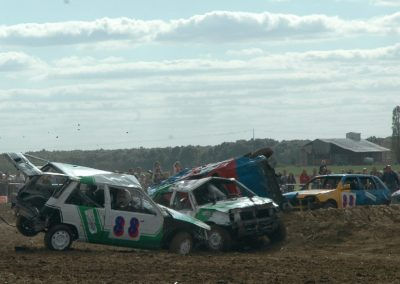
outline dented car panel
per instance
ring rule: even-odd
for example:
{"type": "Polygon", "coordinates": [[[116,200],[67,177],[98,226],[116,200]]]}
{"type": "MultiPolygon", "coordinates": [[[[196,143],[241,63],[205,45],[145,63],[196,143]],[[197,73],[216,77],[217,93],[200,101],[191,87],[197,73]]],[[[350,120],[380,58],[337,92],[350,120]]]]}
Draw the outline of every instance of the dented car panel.
{"type": "Polygon", "coordinates": [[[326,175],[318,176],[309,181],[300,191],[285,193],[284,196],[292,208],[296,210],[303,210],[325,208],[333,207],[336,208],[344,208],[362,205],[377,205],[390,203],[390,191],[378,177],[370,175],[354,174],[335,174],[333,175],[326,175]]]}
{"type": "Polygon", "coordinates": [[[179,181],[171,185],[165,186],[161,186],[158,191],[153,191],[151,196],[155,201],[164,205],[185,213],[211,225],[217,225],[227,230],[233,240],[238,241],[244,238],[249,237],[267,236],[275,231],[278,227],[279,215],[278,216],[279,208],[271,199],[257,196],[247,188],[236,180],[212,177],[195,180],[189,180],[179,181]],[[215,190],[215,195],[209,199],[206,197],[215,190]]]}
{"type": "MultiPolygon", "coordinates": [[[[73,165],[48,162],[44,167],[28,172],[33,174],[19,191],[16,200],[15,211],[17,215],[17,229],[26,236],[33,236],[41,232],[45,232],[45,245],[52,250],[67,250],[74,240],[108,245],[150,249],[168,248],[174,252],[185,254],[190,252],[194,243],[204,242],[207,238],[206,231],[211,228],[199,220],[156,204],[143,190],[134,175],[119,174],[73,165]]],[[[9,156],[16,167],[29,170],[35,167],[25,165],[31,163],[21,154],[10,153],[9,156]]]]}

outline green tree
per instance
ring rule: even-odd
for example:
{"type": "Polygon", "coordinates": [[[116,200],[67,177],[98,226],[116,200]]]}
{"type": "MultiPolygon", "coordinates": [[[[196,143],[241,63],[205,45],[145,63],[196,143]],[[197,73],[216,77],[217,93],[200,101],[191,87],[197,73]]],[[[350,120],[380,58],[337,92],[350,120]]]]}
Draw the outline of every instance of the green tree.
{"type": "Polygon", "coordinates": [[[396,106],[393,110],[392,121],[392,149],[394,156],[395,160],[400,163],[400,106],[396,106]]]}

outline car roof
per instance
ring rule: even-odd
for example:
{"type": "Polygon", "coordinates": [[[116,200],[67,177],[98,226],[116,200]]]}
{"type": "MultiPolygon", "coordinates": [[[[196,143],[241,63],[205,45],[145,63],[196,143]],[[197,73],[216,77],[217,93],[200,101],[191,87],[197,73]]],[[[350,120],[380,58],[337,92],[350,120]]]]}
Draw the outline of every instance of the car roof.
{"type": "Polygon", "coordinates": [[[327,175],[319,175],[314,177],[376,177],[376,176],[368,174],[329,174],[327,175]]]}
{"type": "Polygon", "coordinates": [[[173,187],[174,190],[181,191],[186,191],[188,192],[192,191],[211,180],[231,181],[235,179],[231,178],[211,177],[204,177],[206,178],[187,180],[178,181],[174,183],[173,183],[170,188],[171,192],[173,187]]]}
{"type": "Polygon", "coordinates": [[[107,171],[100,170],[92,168],[80,166],[69,164],[54,162],[48,163],[53,166],[59,170],[66,175],[72,177],[79,178],[82,183],[89,184],[103,184],[121,187],[125,187],[142,188],[139,182],[135,176],[127,174],[120,174],[107,171]]]}

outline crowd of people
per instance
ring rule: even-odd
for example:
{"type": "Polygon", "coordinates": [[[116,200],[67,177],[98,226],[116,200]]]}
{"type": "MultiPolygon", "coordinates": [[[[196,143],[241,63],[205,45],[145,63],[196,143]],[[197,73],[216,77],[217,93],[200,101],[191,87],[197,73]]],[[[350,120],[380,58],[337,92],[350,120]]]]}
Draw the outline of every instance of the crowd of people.
{"type": "Polygon", "coordinates": [[[129,169],[128,173],[135,176],[141,184],[143,188],[147,189],[149,186],[156,185],[160,184],[161,182],[169,177],[178,173],[183,169],[181,163],[177,161],[173,163],[171,171],[164,171],[161,166],[160,162],[156,161],[153,165],[153,170],[144,170],[140,167],[134,168],[129,169]]]}
{"type": "MultiPolygon", "coordinates": [[[[318,171],[317,168],[313,168],[313,172],[310,174],[308,174],[306,169],[303,169],[300,175],[296,178],[292,172],[287,173],[285,169],[281,172],[277,172],[278,181],[283,192],[288,192],[294,190],[296,186],[301,186],[307,183],[316,176],[321,175],[334,174],[327,166],[326,161],[322,161],[318,171]]],[[[343,169],[337,174],[360,174],[373,175],[379,177],[386,185],[389,189],[393,192],[400,189],[400,170],[397,172],[393,170],[391,165],[386,165],[382,170],[378,170],[374,166],[371,171],[368,171],[367,168],[363,168],[362,171],[355,171],[352,169],[345,170],[343,169]]]]}
{"type": "Polygon", "coordinates": [[[0,170],[0,182],[3,183],[23,183],[25,180],[25,178],[23,174],[22,173],[14,174],[10,174],[7,172],[1,172],[0,170]]]}

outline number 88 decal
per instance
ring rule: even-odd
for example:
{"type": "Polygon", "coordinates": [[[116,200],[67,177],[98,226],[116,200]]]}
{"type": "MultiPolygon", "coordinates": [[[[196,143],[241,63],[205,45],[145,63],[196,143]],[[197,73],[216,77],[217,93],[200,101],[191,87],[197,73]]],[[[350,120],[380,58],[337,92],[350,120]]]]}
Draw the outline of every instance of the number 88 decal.
{"type": "MultiPolygon", "coordinates": [[[[114,235],[118,237],[122,236],[124,234],[125,220],[122,216],[118,216],[115,220],[115,224],[113,228],[114,235]]],[[[139,221],[137,218],[131,218],[130,223],[130,225],[128,229],[128,233],[131,238],[135,238],[138,237],[139,233],[140,222],[139,221]]]]}
{"type": "Polygon", "coordinates": [[[129,236],[133,238],[136,238],[138,236],[139,232],[139,228],[140,224],[137,218],[132,218],[130,221],[130,226],[128,230],[129,236]]]}

